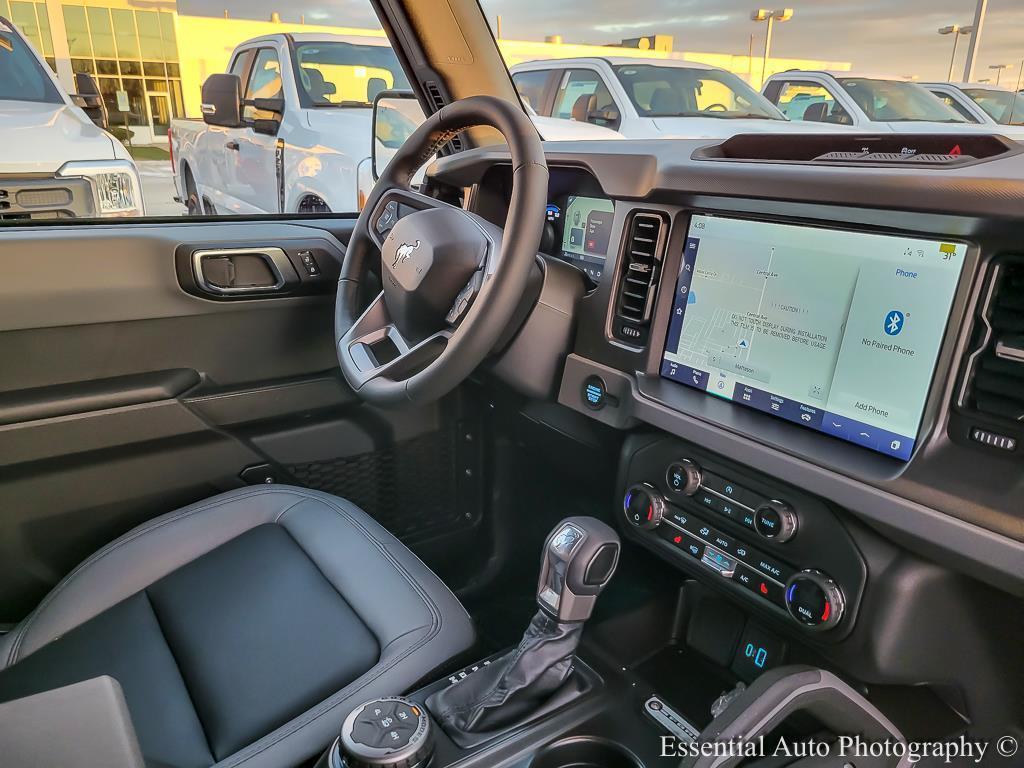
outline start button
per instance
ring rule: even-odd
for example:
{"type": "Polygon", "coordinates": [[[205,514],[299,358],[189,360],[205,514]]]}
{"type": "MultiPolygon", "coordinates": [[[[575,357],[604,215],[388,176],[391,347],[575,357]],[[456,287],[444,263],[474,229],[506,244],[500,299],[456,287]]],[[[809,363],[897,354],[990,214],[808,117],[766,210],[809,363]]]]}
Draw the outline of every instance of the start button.
{"type": "Polygon", "coordinates": [[[618,399],[608,393],[604,380],[600,377],[595,375],[591,375],[584,380],[581,393],[583,399],[584,405],[593,410],[599,410],[608,405],[614,406],[618,404],[618,399]]]}

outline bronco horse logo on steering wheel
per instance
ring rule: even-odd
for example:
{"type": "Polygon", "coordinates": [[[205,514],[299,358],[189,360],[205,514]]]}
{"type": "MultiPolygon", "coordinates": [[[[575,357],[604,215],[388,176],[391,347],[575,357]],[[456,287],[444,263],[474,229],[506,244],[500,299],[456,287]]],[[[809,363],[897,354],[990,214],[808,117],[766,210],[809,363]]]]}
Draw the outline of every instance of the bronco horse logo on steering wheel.
{"type": "Polygon", "coordinates": [[[417,240],[414,245],[412,244],[404,244],[398,247],[395,254],[395,258],[391,268],[395,269],[400,263],[406,262],[412,255],[414,251],[420,247],[420,240],[417,240]]]}

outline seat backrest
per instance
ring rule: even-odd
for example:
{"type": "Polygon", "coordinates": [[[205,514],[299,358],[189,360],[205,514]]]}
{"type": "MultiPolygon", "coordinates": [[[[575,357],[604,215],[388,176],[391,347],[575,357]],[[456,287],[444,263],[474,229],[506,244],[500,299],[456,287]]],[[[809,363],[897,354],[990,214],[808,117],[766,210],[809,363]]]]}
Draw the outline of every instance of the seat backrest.
{"type": "Polygon", "coordinates": [[[668,114],[666,115],[678,114],[682,112],[682,100],[677,92],[673,88],[663,86],[656,89],[651,96],[650,105],[650,111],[655,114],[668,114]]]}
{"type": "Polygon", "coordinates": [[[336,92],[336,88],[333,83],[327,83],[322,73],[317,69],[310,67],[302,67],[303,79],[303,83],[308,93],[313,101],[323,103],[328,102],[327,96],[336,92]]]}
{"type": "Polygon", "coordinates": [[[828,110],[829,106],[827,102],[823,101],[819,101],[811,104],[804,110],[802,120],[806,121],[821,122],[825,122],[828,117],[828,110]]]}
{"type": "Polygon", "coordinates": [[[582,94],[574,103],[571,114],[573,120],[581,122],[587,122],[589,114],[596,108],[596,97],[592,94],[582,94]]]}

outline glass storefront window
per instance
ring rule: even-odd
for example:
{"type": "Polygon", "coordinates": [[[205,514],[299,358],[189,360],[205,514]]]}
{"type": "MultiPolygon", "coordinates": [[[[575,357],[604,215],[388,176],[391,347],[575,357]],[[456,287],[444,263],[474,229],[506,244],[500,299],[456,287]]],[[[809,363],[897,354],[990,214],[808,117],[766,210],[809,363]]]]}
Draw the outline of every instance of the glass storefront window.
{"type": "Polygon", "coordinates": [[[36,14],[39,27],[43,53],[48,59],[52,57],[54,52],[49,18],[47,14],[45,3],[35,3],[36,14]]]}
{"type": "Polygon", "coordinates": [[[162,40],[160,31],[159,14],[155,11],[136,11],[136,22],[138,30],[139,45],[141,49],[141,58],[151,60],[163,60],[162,40]]]}
{"type": "Polygon", "coordinates": [[[159,15],[163,46],[163,58],[167,61],[177,61],[178,56],[173,14],[161,12],[159,15]]]}
{"type": "Polygon", "coordinates": [[[81,72],[95,74],[95,67],[92,59],[87,59],[73,58],[71,60],[72,70],[76,73],[81,72]]]}
{"type": "Polygon", "coordinates": [[[89,7],[87,13],[93,48],[94,56],[98,58],[116,58],[117,54],[115,46],[109,11],[107,8],[89,7]]]}
{"type": "Polygon", "coordinates": [[[129,102],[130,112],[128,116],[128,121],[129,125],[139,126],[148,125],[145,95],[145,91],[142,79],[137,79],[123,78],[123,90],[127,91],[129,102]]]}
{"type": "Polygon", "coordinates": [[[147,79],[146,82],[146,90],[153,92],[168,92],[168,85],[166,80],[147,79]]]}
{"type": "Polygon", "coordinates": [[[121,74],[127,76],[142,76],[142,66],[140,62],[134,61],[125,61],[123,60],[119,62],[121,74]]]}
{"type": "Polygon", "coordinates": [[[63,7],[64,18],[71,57],[92,57],[92,52],[84,7],[67,5],[63,7]]]}
{"type": "Polygon", "coordinates": [[[97,60],[96,63],[97,72],[102,75],[118,75],[117,60],[97,60]]]}
{"type": "Polygon", "coordinates": [[[10,2],[10,20],[18,27],[35,49],[42,50],[42,43],[37,22],[34,4],[30,2],[10,2]]]}
{"type": "Polygon", "coordinates": [[[165,65],[161,62],[147,62],[149,61],[143,63],[143,70],[145,75],[149,77],[162,77],[166,76],[166,72],[165,65]]]}
{"type": "Polygon", "coordinates": [[[167,73],[169,77],[180,77],[180,69],[178,64],[174,63],[167,63],[167,73]]]}
{"type": "Polygon", "coordinates": [[[118,57],[122,59],[140,59],[140,53],[133,11],[121,9],[112,9],[111,13],[117,46],[118,57]]]}

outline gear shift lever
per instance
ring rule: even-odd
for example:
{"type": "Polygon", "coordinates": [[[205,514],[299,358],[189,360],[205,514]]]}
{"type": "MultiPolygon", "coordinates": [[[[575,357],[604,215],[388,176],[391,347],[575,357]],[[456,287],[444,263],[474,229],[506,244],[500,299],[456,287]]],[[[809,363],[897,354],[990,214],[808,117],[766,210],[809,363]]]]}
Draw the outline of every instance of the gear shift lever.
{"type": "Polygon", "coordinates": [[[591,517],[572,517],[559,523],[545,541],[537,595],[540,611],[535,615],[518,646],[514,650],[459,682],[430,697],[427,701],[428,708],[452,736],[494,732],[528,720],[569,678],[574,666],[575,655],[584,623],[591,615],[598,596],[611,579],[617,565],[620,547],[618,536],[609,526],[591,517]]]}
{"type": "Polygon", "coordinates": [[[612,529],[594,518],[577,517],[567,519],[558,524],[546,540],[537,594],[538,605],[559,622],[582,622],[589,619],[599,594],[611,579],[617,564],[620,546],[618,537],[612,529]]]}

